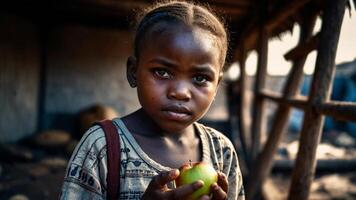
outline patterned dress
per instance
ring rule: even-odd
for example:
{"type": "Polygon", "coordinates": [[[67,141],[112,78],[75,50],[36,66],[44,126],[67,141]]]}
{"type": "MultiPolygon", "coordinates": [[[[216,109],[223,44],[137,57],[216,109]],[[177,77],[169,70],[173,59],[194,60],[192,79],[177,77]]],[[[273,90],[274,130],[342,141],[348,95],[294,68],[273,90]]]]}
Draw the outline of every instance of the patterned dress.
{"type": "MultiPolygon", "coordinates": [[[[106,183],[107,169],[106,142],[103,130],[98,126],[93,126],[84,135],[74,151],[68,165],[65,176],[60,199],[106,199],[107,189],[107,181],[106,183]]],[[[141,148],[124,124],[121,119],[118,118],[113,120],[119,134],[121,147],[120,192],[120,199],[140,199],[152,178],[160,172],[170,170],[171,168],[163,166],[150,158],[141,148]]],[[[202,160],[212,165],[218,171],[222,172],[227,176],[229,184],[228,199],[234,200],[236,199],[240,200],[244,199],[244,195],[241,172],[239,167],[237,154],[232,144],[226,136],[215,130],[198,123],[193,123],[201,140],[202,148],[202,160]]],[[[168,184],[168,188],[175,188],[174,182],[168,184]]]]}

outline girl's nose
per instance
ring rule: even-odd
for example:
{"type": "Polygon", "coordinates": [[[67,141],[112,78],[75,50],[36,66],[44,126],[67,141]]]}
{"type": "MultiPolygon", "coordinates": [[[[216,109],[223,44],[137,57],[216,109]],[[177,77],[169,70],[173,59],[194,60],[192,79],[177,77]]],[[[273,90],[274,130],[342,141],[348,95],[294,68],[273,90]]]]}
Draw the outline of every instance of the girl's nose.
{"type": "Polygon", "coordinates": [[[189,101],[191,97],[191,93],[190,91],[189,84],[186,83],[181,81],[182,82],[176,82],[172,83],[169,89],[168,88],[168,93],[167,95],[169,99],[184,101],[189,101]]]}

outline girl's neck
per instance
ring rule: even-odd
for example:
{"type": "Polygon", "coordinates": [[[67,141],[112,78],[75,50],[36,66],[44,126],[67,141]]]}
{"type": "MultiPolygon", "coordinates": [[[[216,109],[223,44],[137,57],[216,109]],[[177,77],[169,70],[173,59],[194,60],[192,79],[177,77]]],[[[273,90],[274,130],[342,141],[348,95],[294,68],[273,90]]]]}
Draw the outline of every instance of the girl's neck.
{"type": "Polygon", "coordinates": [[[194,138],[194,130],[193,125],[190,126],[179,132],[177,132],[173,133],[162,130],[147,114],[141,107],[140,109],[122,118],[123,121],[131,133],[140,135],[146,137],[161,137],[174,139],[178,140],[182,137],[186,137],[193,136],[194,138]]]}

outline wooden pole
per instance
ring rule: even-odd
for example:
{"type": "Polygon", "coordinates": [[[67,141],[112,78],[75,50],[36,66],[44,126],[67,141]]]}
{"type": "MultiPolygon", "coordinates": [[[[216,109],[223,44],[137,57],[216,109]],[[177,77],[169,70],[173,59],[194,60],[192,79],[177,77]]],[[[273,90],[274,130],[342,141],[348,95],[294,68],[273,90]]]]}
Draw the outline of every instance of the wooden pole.
{"type": "MultiPolygon", "coordinates": [[[[304,6],[309,2],[312,0],[292,0],[287,3],[282,8],[275,12],[274,11],[275,15],[267,19],[263,26],[264,26],[264,30],[269,34],[277,27],[290,17],[294,15],[297,12],[304,6]]],[[[245,49],[247,52],[253,48],[255,48],[255,44],[258,39],[259,35],[259,28],[257,25],[259,21],[259,17],[257,15],[255,19],[254,17],[249,23],[248,27],[244,29],[244,31],[241,35],[240,40],[236,43],[240,44],[244,44],[245,49]]],[[[242,55],[237,51],[242,50],[240,49],[236,49],[233,56],[234,58],[239,60],[238,56],[242,55]]]]}
{"type": "Polygon", "coordinates": [[[245,159],[248,164],[249,162],[249,153],[251,146],[251,140],[248,133],[248,127],[247,120],[250,116],[249,115],[249,108],[247,105],[247,96],[246,96],[248,88],[247,81],[246,66],[245,68],[246,58],[246,52],[245,50],[241,50],[242,55],[240,61],[239,60],[240,66],[240,82],[239,80],[240,86],[240,98],[238,108],[239,106],[238,113],[239,119],[238,124],[239,122],[239,127],[241,142],[243,148],[245,153],[245,159]]]}
{"type": "Polygon", "coordinates": [[[327,102],[321,105],[316,107],[316,111],[321,114],[327,115],[332,117],[335,119],[343,121],[351,121],[356,122],[356,102],[347,102],[329,101],[331,102],[327,102]]]}
{"type": "Polygon", "coordinates": [[[258,94],[264,89],[265,85],[266,78],[267,72],[267,68],[268,46],[268,36],[266,32],[262,26],[259,33],[259,37],[258,56],[257,73],[255,77],[254,94],[253,113],[252,132],[252,138],[251,157],[252,163],[257,156],[260,149],[260,143],[261,133],[265,132],[264,114],[265,110],[264,99],[258,94]]]}
{"type": "MultiPolygon", "coordinates": [[[[264,26],[267,14],[267,1],[263,0],[262,1],[259,8],[260,12],[259,17],[259,25],[257,49],[258,56],[257,71],[254,82],[254,94],[252,119],[251,134],[252,141],[251,148],[250,161],[249,166],[249,170],[254,164],[256,158],[260,150],[261,142],[261,135],[265,133],[266,128],[265,117],[265,105],[264,98],[261,97],[260,92],[264,89],[266,80],[267,72],[268,46],[268,34],[264,26]]],[[[261,190],[257,190],[256,194],[259,198],[261,194],[261,190]]],[[[247,199],[250,199],[248,192],[246,195],[247,199]]],[[[249,173],[249,177],[253,176],[253,174],[249,173]]]]}
{"type": "MultiPolygon", "coordinates": [[[[335,68],[335,59],[338,41],[346,3],[346,0],[326,0],[323,12],[321,33],[320,34],[320,41],[316,63],[316,67],[310,92],[309,103],[313,106],[320,105],[330,99],[331,84],[333,79],[335,68]]],[[[296,161],[296,164],[293,170],[291,185],[288,200],[304,200],[308,199],[310,187],[312,181],[314,177],[316,161],[316,150],[321,137],[324,120],[324,116],[318,114],[313,107],[305,112],[304,120],[300,138],[300,144],[296,161]]]]}
{"type": "MultiPolygon", "coordinates": [[[[356,122],[356,102],[331,101],[329,101],[319,105],[315,105],[315,110],[318,114],[325,115],[329,116],[337,120],[344,121],[351,121],[356,122]]],[[[276,102],[276,103],[284,105],[289,107],[293,107],[304,111],[310,108],[310,106],[306,97],[301,95],[296,96],[291,98],[287,98],[283,97],[278,93],[272,91],[266,90],[262,90],[262,97],[276,102]]]]}
{"type": "Polygon", "coordinates": [[[292,97],[288,97],[290,98],[283,97],[279,94],[278,93],[267,90],[263,90],[261,96],[266,99],[274,101],[279,104],[284,106],[296,108],[304,111],[307,110],[308,106],[308,101],[307,97],[300,95],[292,97]]]}
{"type": "MultiPolygon", "coordinates": [[[[280,104],[276,112],[271,130],[268,137],[266,145],[253,166],[249,178],[246,194],[251,197],[248,199],[255,199],[256,193],[260,190],[263,183],[265,179],[270,172],[273,164],[273,157],[278,148],[282,135],[285,131],[288,121],[290,113],[290,106],[284,104],[280,104]]],[[[303,67],[307,56],[303,56],[294,62],[293,66],[286,83],[283,93],[284,99],[293,97],[297,94],[301,81],[303,77],[303,67]]],[[[311,17],[313,18],[308,17],[304,22],[301,28],[299,43],[303,43],[303,42],[311,37],[312,31],[316,20],[316,16],[311,17]]]]}
{"type": "Polygon", "coordinates": [[[312,51],[316,49],[317,49],[319,43],[320,33],[318,33],[307,41],[302,44],[300,44],[293,49],[288,52],[284,55],[284,58],[287,60],[295,60],[300,57],[306,56],[307,55],[312,51]]]}

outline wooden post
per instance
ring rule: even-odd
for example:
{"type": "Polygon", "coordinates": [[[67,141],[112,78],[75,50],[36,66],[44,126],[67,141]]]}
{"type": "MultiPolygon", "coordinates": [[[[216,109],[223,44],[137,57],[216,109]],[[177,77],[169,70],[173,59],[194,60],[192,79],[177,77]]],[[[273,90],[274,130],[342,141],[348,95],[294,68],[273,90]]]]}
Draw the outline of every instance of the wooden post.
{"type": "MultiPolygon", "coordinates": [[[[227,88],[228,99],[229,115],[229,120],[231,128],[231,136],[233,143],[236,147],[241,147],[237,149],[242,156],[240,158],[240,165],[242,172],[244,175],[248,174],[248,170],[247,163],[249,163],[249,155],[248,155],[251,143],[249,135],[247,133],[247,128],[248,126],[246,120],[249,119],[249,110],[247,106],[246,93],[247,88],[246,81],[246,77],[245,64],[246,56],[244,55],[239,56],[240,60],[238,60],[240,69],[240,75],[239,79],[229,84],[227,88]]],[[[238,48],[244,48],[243,45],[238,48]]],[[[242,52],[246,53],[242,50],[238,52],[242,52]]]]}
{"type": "Polygon", "coordinates": [[[240,70],[240,96],[239,103],[238,107],[239,107],[238,111],[239,121],[238,120],[241,142],[242,146],[244,150],[245,159],[249,164],[249,152],[251,145],[251,141],[249,137],[247,120],[250,116],[249,115],[249,108],[247,105],[247,98],[246,94],[248,87],[246,80],[247,80],[246,69],[245,65],[246,61],[246,52],[243,48],[241,51],[242,54],[240,58],[241,58],[239,62],[240,70]]]}
{"type": "Polygon", "coordinates": [[[305,42],[301,44],[300,44],[293,49],[288,52],[284,55],[284,58],[287,60],[295,60],[300,57],[306,56],[307,55],[318,47],[320,34],[319,33],[309,39],[305,42]]]}
{"type": "Polygon", "coordinates": [[[317,112],[321,114],[327,115],[332,117],[335,119],[342,121],[349,121],[356,122],[356,102],[346,102],[330,101],[316,107],[317,112]]]}
{"type": "MultiPolygon", "coordinates": [[[[290,106],[284,104],[280,104],[276,112],[271,130],[265,146],[252,168],[249,178],[246,193],[250,198],[248,199],[254,199],[256,194],[261,187],[265,179],[270,172],[273,164],[273,157],[278,148],[282,135],[285,131],[288,121],[290,113],[290,106]]],[[[306,55],[296,60],[293,64],[293,66],[287,80],[284,88],[283,93],[284,98],[289,98],[295,96],[299,90],[298,91],[303,75],[303,67],[306,59],[306,55]]],[[[311,18],[309,17],[305,19],[302,25],[300,34],[299,43],[304,43],[304,41],[311,37],[312,32],[316,19],[316,15],[311,18]]]]}
{"type": "Polygon", "coordinates": [[[300,138],[300,144],[295,166],[293,170],[292,179],[288,200],[304,200],[308,199],[311,182],[314,177],[316,161],[316,151],[322,132],[322,128],[324,121],[324,116],[317,113],[314,107],[329,100],[330,96],[331,84],[333,79],[335,68],[335,59],[338,41],[346,3],[346,0],[326,0],[323,12],[322,29],[321,27],[320,41],[316,63],[316,67],[310,92],[309,101],[311,108],[306,111],[300,138]]]}
{"type": "Polygon", "coordinates": [[[267,70],[268,45],[268,36],[262,25],[259,34],[258,52],[258,56],[257,73],[255,77],[254,94],[253,112],[252,133],[252,138],[251,159],[253,163],[260,149],[260,143],[261,133],[265,133],[264,112],[264,99],[260,95],[260,91],[264,90],[266,80],[267,70]]]}
{"type": "MultiPolygon", "coordinates": [[[[281,8],[277,11],[274,12],[274,15],[268,18],[266,17],[264,18],[265,22],[263,25],[265,31],[269,34],[277,27],[289,18],[299,12],[301,8],[305,6],[305,5],[312,0],[292,0],[287,3],[281,8]]],[[[258,41],[258,37],[259,27],[254,25],[260,21],[260,16],[255,15],[256,17],[250,20],[249,24],[243,29],[245,30],[241,35],[240,40],[236,43],[240,44],[244,44],[244,47],[247,52],[252,49],[256,47],[256,41],[258,41]]],[[[235,58],[241,55],[238,51],[242,49],[236,49],[234,56],[235,58]]],[[[259,6],[265,2],[263,0],[258,2],[259,6]]],[[[260,6],[267,9],[268,5],[264,6],[260,6]]]]}

